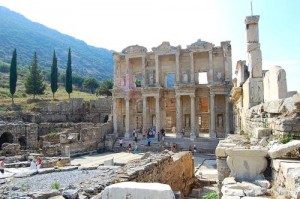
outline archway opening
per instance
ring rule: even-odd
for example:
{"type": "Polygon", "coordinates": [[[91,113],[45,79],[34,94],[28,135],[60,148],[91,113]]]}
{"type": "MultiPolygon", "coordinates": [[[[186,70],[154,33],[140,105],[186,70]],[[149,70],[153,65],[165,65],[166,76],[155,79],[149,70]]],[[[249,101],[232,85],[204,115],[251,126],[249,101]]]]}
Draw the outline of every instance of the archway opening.
{"type": "Polygon", "coordinates": [[[2,149],[2,144],[5,143],[13,143],[13,135],[11,133],[7,132],[6,132],[2,134],[0,138],[0,149],[2,149]]]}

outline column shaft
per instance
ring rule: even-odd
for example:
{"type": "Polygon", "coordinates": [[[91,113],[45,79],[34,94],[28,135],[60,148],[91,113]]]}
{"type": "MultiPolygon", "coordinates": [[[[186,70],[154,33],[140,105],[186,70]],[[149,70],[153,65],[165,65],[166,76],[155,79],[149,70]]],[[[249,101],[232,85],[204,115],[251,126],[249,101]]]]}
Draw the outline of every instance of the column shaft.
{"type": "Polygon", "coordinates": [[[129,116],[130,118],[129,111],[130,113],[129,104],[130,100],[129,98],[125,98],[126,102],[126,108],[125,106],[126,110],[125,126],[126,130],[125,135],[125,137],[130,137],[129,127],[130,123],[130,119],[129,116]]]}
{"type": "Polygon", "coordinates": [[[125,57],[126,71],[126,87],[129,88],[130,84],[130,69],[129,66],[130,68],[129,63],[129,58],[127,57],[125,57]]]}
{"type": "Polygon", "coordinates": [[[180,73],[179,58],[179,53],[177,53],[175,54],[176,58],[176,84],[178,85],[180,82],[180,73]]]}
{"type": "Polygon", "coordinates": [[[193,52],[190,52],[190,75],[191,79],[190,77],[191,83],[194,83],[195,82],[194,77],[195,77],[194,70],[194,61],[193,52]]]}
{"type": "Polygon", "coordinates": [[[195,95],[190,95],[191,103],[191,128],[190,139],[193,140],[196,138],[195,127],[195,95]]]}
{"type": "Polygon", "coordinates": [[[160,81],[159,74],[160,76],[159,67],[159,56],[157,55],[155,55],[155,62],[156,70],[155,75],[156,73],[155,82],[157,87],[161,86],[160,85],[160,81]]]}
{"type": "Polygon", "coordinates": [[[118,115],[117,110],[118,112],[117,104],[117,100],[115,97],[113,100],[113,122],[114,132],[115,134],[119,133],[117,131],[117,123],[118,119],[117,117],[118,115]]]}
{"type": "Polygon", "coordinates": [[[147,129],[148,128],[147,123],[147,97],[143,97],[143,127],[147,129]]]}
{"type": "Polygon", "coordinates": [[[156,132],[160,131],[160,100],[159,96],[155,96],[156,106],[156,132]]]}
{"type": "Polygon", "coordinates": [[[227,95],[225,95],[225,136],[226,136],[228,135],[230,131],[229,118],[229,96],[227,95]]]}
{"type": "Polygon", "coordinates": [[[211,123],[210,128],[210,136],[211,138],[215,138],[216,137],[215,124],[215,95],[216,94],[212,93],[210,95],[210,125],[211,123]]]}
{"type": "Polygon", "coordinates": [[[182,117],[181,106],[181,97],[182,96],[178,95],[176,97],[176,120],[177,118],[176,125],[176,137],[181,137],[182,122],[182,118],[180,117],[182,117]]]}
{"type": "Polygon", "coordinates": [[[146,74],[145,65],[145,56],[142,56],[142,79],[143,77],[142,83],[142,87],[145,87],[146,74]]]}
{"type": "Polygon", "coordinates": [[[209,51],[209,74],[208,81],[209,83],[213,83],[214,81],[214,76],[213,78],[214,73],[213,66],[213,62],[212,51],[213,50],[209,51]]]}

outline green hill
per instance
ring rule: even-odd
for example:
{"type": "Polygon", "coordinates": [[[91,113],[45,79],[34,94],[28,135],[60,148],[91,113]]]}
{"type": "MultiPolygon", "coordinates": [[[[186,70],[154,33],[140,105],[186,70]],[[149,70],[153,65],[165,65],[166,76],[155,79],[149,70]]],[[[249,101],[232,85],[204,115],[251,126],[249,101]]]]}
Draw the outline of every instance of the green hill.
{"type": "Polygon", "coordinates": [[[42,68],[49,69],[51,68],[53,51],[55,48],[58,61],[58,67],[65,70],[67,63],[67,58],[68,48],[71,47],[72,53],[72,60],[73,72],[85,76],[92,76],[100,80],[112,78],[113,70],[113,66],[112,51],[103,48],[99,48],[87,45],[86,43],[73,37],[61,33],[55,30],[49,28],[41,24],[33,22],[23,16],[0,5],[0,61],[10,63],[13,50],[15,48],[17,49],[18,57],[18,65],[30,65],[33,58],[33,52],[36,51],[38,56],[39,64],[42,68]]]}

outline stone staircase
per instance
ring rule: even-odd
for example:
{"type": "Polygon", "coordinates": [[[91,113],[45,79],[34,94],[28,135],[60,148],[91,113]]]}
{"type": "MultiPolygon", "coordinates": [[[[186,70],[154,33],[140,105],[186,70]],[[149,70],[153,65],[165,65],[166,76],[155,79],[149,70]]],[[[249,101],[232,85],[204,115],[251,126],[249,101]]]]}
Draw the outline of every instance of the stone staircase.
{"type": "MultiPolygon", "coordinates": [[[[159,143],[157,139],[158,138],[151,138],[151,145],[147,147],[147,139],[139,135],[137,143],[139,151],[140,152],[145,152],[150,151],[155,152],[159,152],[165,149],[171,150],[172,145],[176,145],[177,151],[188,151],[190,146],[192,146],[196,145],[197,151],[197,153],[199,153],[214,154],[216,146],[218,145],[219,139],[213,139],[209,138],[199,137],[192,141],[188,138],[177,138],[169,136],[166,136],[164,142],[160,141],[159,143]]],[[[114,152],[128,151],[128,147],[130,143],[133,148],[135,144],[134,138],[126,138],[122,137],[123,141],[123,147],[119,147],[119,139],[117,139],[113,146],[114,146],[112,150],[114,152]]]]}

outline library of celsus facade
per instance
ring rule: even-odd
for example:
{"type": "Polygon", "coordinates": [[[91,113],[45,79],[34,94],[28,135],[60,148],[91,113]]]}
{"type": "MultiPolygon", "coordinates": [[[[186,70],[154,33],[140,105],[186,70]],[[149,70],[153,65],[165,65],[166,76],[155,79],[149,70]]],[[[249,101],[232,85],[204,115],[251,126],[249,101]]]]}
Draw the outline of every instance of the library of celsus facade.
{"type": "Polygon", "coordinates": [[[232,114],[229,102],[229,96],[232,85],[232,73],[231,46],[229,41],[221,42],[221,45],[216,47],[211,43],[199,40],[183,49],[179,46],[173,46],[168,42],[164,42],[157,47],[153,47],[152,51],[148,52],[147,48],[137,45],[130,46],[126,48],[120,53],[114,53],[114,74],[113,101],[113,116],[114,132],[122,136],[128,137],[132,135],[133,130],[143,128],[155,128],[157,133],[162,127],[169,133],[176,129],[176,136],[180,137],[183,135],[192,139],[199,136],[205,135],[214,138],[222,138],[231,131],[232,114]]]}

